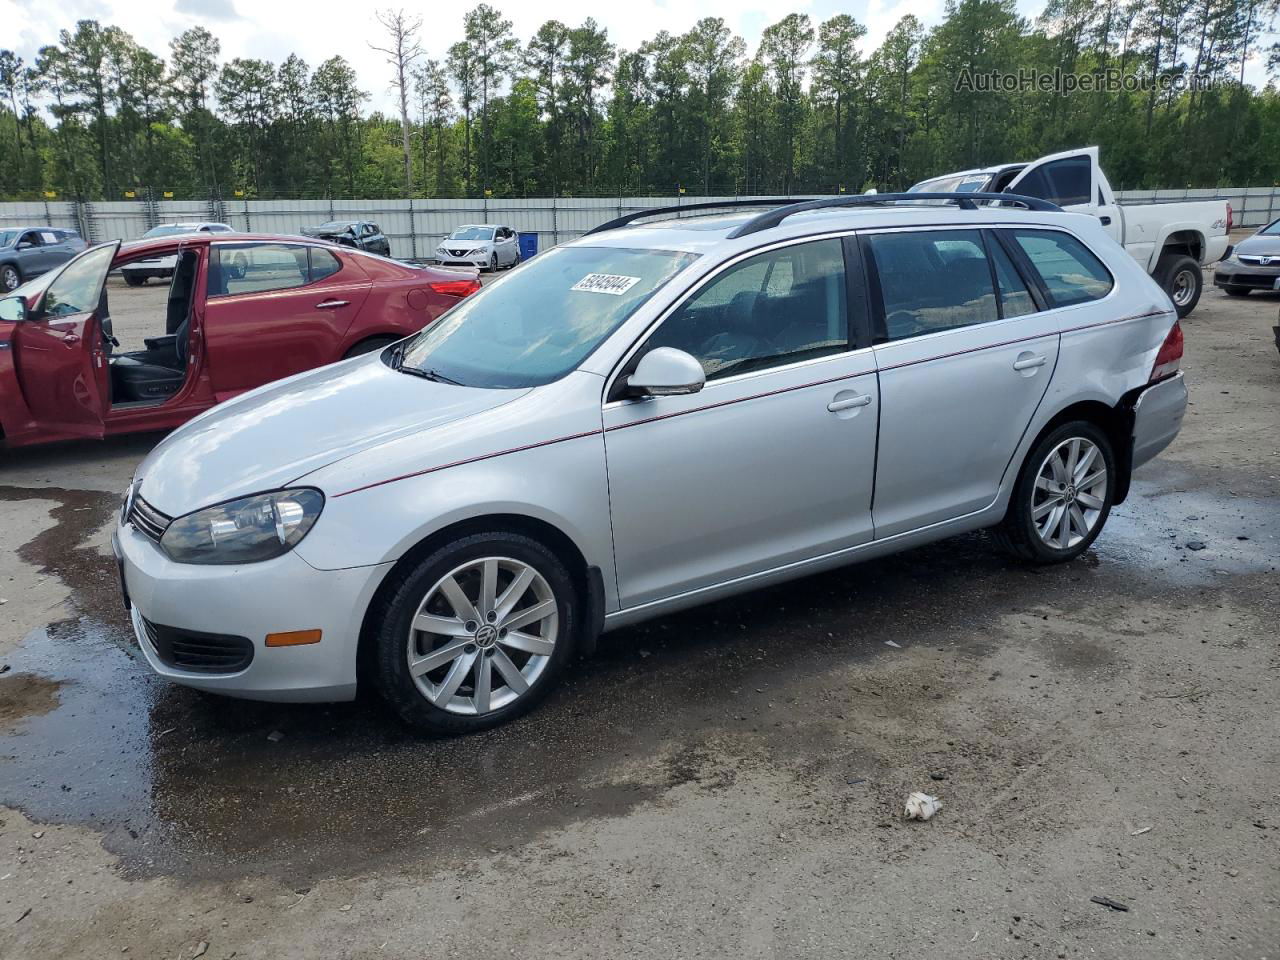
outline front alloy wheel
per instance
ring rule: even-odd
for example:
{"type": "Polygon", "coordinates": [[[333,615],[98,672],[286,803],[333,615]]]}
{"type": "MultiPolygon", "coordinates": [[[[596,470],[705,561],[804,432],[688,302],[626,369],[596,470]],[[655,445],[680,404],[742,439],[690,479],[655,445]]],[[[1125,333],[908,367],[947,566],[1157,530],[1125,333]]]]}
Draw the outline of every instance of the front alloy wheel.
{"type": "Polygon", "coordinates": [[[16,267],[7,264],[0,272],[0,287],[3,287],[5,292],[10,292],[18,288],[21,284],[21,277],[16,267]]]}
{"type": "Polygon", "coordinates": [[[370,616],[377,633],[367,639],[373,678],[383,696],[410,726],[431,734],[454,734],[478,731],[503,723],[531,709],[553,686],[570,658],[578,622],[578,594],[571,574],[559,557],[544,545],[521,534],[494,531],[469,535],[439,547],[414,566],[404,568],[384,587],[370,616]]]}
{"type": "Polygon", "coordinates": [[[486,557],[466,562],[441,578],[428,592],[415,615],[408,632],[407,667],[421,695],[438,708],[465,716],[480,716],[505,707],[529,691],[546,668],[557,644],[559,621],[557,602],[545,578],[534,567],[509,557],[486,557]]]}

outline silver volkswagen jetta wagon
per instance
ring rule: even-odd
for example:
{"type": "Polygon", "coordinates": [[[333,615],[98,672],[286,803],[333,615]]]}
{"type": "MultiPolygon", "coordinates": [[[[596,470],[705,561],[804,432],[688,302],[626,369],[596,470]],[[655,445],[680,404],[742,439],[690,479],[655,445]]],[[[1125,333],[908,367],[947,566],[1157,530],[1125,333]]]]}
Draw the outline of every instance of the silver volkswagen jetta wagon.
{"type": "Polygon", "coordinates": [[[138,468],[113,538],[134,626],[147,661],[163,677],[207,691],[277,701],[351,699],[359,683],[372,683],[411,725],[430,732],[472,732],[513,718],[533,705],[602,631],[726,595],[989,526],[1001,546],[1033,564],[1069,561],[1089,547],[1128,490],[1131,472],[1168,445],[1179,430],[1187,395],[1179,367],[1183,339],[1168,298],[1091,217],[1066,214],[1041,200],[1000,195],[911,194],[812,201],[783,206],[631,214],[540,256],[461,303],[421,333],[385,350],[268,385],[217,407],[168,436],[138,468]]]}

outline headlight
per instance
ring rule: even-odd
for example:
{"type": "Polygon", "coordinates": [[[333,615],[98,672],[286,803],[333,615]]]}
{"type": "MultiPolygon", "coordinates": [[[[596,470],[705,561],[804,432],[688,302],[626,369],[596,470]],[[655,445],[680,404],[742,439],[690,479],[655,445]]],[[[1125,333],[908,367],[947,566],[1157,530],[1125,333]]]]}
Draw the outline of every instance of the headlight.
{"type": "Polygon", "coordinates": [[[199,564],[235,564],[265,561],[282,555],[295,547],[307,534],[320,514],[324,504],[324,495],[316,489],[300,488],[256,495],[202,509],[173,520],[161,538],[161,547],[175,562],[199,564]]]}
{"type": "Polygon", "coordinates": [[[445,253],[447,252],[444,246],[439,246],[435,249],[437,253],[445,253]]]}

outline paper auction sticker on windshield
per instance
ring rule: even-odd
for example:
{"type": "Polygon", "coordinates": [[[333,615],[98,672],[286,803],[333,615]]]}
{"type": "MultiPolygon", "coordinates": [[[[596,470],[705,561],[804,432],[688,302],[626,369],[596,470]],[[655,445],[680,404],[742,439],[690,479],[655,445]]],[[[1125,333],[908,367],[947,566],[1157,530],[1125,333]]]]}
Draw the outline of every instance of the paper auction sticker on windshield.
{"type": "Polygon", "coordinates": [[[587,275],[571,287],[571,291],[589,292],[620,296],[641,280],[639,277],[594,273],[587,275]]]}

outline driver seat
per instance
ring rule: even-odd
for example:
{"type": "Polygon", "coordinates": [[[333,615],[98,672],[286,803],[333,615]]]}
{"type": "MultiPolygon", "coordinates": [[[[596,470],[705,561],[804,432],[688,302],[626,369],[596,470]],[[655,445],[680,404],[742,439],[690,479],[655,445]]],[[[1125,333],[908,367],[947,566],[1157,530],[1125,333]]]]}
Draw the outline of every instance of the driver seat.
{"type": "Polygon", "coordinates": [[[160,402],[177,393],[186,379],[191,313],[191,297],[198,258],[196,253],[189,251],[180,254],[180,262],[176,265],[168,305],[168,323],[172,323],[179,310],[182,318],[171,335],[147,340],[148,350],[112,356],[110,360],[113,403],[160,402]]]}

